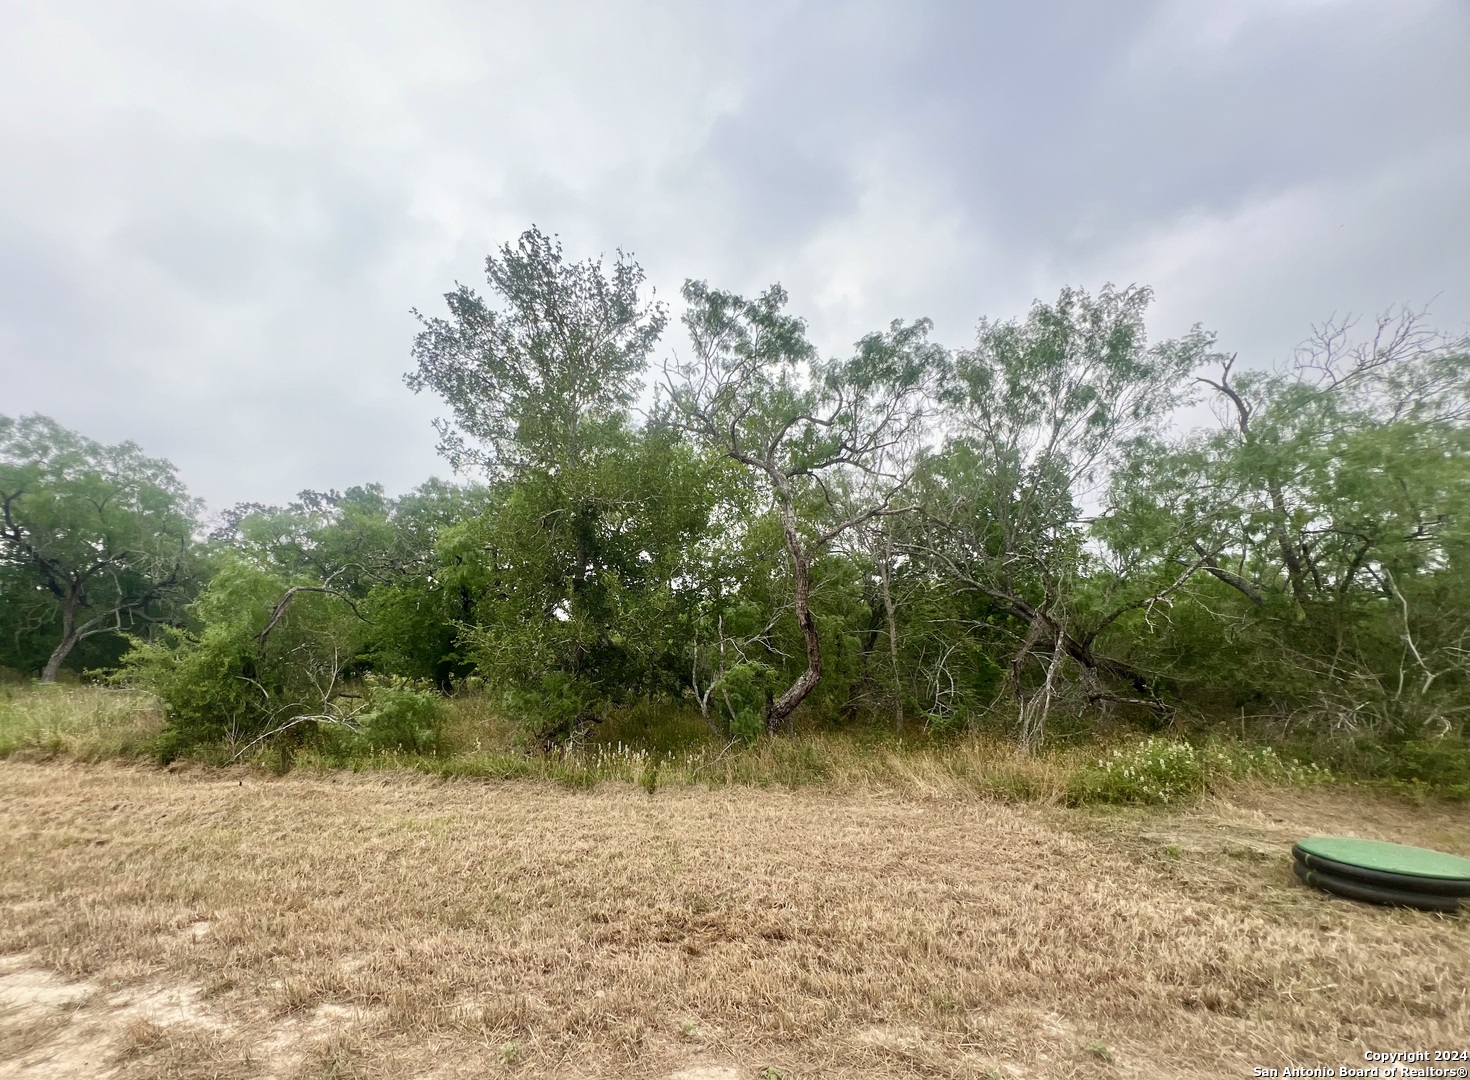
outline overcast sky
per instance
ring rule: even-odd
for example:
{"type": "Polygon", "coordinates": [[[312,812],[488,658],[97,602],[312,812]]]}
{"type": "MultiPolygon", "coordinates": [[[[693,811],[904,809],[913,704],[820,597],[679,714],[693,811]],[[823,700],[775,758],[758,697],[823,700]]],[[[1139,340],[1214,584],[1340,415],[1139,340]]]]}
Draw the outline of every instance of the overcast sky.
{"type": "Polygon", "coordinates": [[[1329,314],[1429,302],[1441,328],[1463,330],[1470,315],[1470,5],[1463,0],[991,3],[443,3],[10,0],[0,6],[0,413],[43,412],[98,440],[133,440],[171,461],[212,507],[376,480],[398,493],[445,468],[429,420],[443,409],[404,387],[416,307],[434,313],[456,280],[482,287],[484,255],[533,223],[559,234],[571,258],[630,249],[671,302],[685,276],[748,292],[780,280],[826,353],[895,318],[933,317],[940,342],[967,345],[979,316],[1013,317],[1065,284],[1148,283],[1157,291],[1150,333],[1169,337],[1200,321],[1252,366],[1277,361],[1329,314]]]}

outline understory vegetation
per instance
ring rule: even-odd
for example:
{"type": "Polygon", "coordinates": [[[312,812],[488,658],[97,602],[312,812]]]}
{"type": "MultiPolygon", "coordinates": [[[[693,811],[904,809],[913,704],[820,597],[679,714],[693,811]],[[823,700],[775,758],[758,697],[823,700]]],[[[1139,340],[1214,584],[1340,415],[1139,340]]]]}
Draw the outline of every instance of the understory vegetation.
{"type": "Polygon", "coordinates": [[[454,774],[664,783],[832,781],[970,785],[1017,798],[1174,803],[1242,775],[1297,782],[1330,774],[1465,797],[1470,607],[1470,348],[1409,310],[1318,327],[1294,357],[1273,367],[1223,352],[1205,329],[1153,344],[1146,337],[1147,288],[1068,289],[1013,321],[982,320],[969,348],[932,343],[928,320],[900,321],[860,338],[849,357],[820,356],[778,285],[751,299],[692,280],[682,287],[684,344],[659,352],[670,319],[632,260],[567,262],[557,241],[534,229],[486,260],[493,303],[460,285],[413,342],[409,387],[443,399],[440,448],[463,482],[430,481],[398,498],[376,485],[303,493],[287,506],[240,504],[208,520],[169,464],[128,443],[104,447],[44,417],[0,418],[0,666],[21,679],[0,702],[0,751],[357,767],[390,762],[454,774]],[[111,683],[114,688],[25,689],[31,679],[111,683]],[[1181,410],[1207,402],[1219,423],[1190,429],[1181,410]]]}
{"type": "Polygon", "coordinates": [[[1470,751],[1445,740],[1385,751],[1362,745],[1339,751],[1337,765],[1318,764],[1309,745],[1289,742],[1259,727],[1246,736],[1200,732],[1142,736],[1121,728],[1104,738],[1085,732],[1032,753],[997,731],[935,737],[918,732],[905,740],[878,729],[813,731],[756,740],[715,740],[689,715],[668,717],[639,708],[611,718],[593,740],[548,751],[528,745],[525,730],[482,691],[443,699],[433,692],[396,689],[355,729],[313,724],[303,738],[196,743],[181,751],[160,701],[143,691],[71,685],[0,687],[0,758],[34,761],[138,761],[182,766],[239,764],[269,770],[405,770],[451,779],[540,780],[575,789],[622,782],[647,790],[737,786],[889,791],[903,794],[1073,805],[1108,804],[1184,806],[1209,793],[1227,793],[1240,782],[1279,787],[1359,786],[1418,799],[1469,799],[1470,751]]]}

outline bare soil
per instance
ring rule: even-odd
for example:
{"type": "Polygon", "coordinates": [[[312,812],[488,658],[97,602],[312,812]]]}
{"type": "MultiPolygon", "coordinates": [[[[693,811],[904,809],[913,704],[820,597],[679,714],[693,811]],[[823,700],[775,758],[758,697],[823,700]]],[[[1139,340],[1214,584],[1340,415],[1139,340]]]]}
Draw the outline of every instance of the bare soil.
{"type": "Polygon", "coordinates": [[[441,782],[406,773],[360,775],[21,763],[0,761],[0,1077],[241,1078],[649,1077],[658,1080],[794,1080],[799,1077],[1246,1077],[1257,1067],[1364,1065],[1363,1051],[1465,1047],[1470,918],[1357,905],[1302,888],[1290,874],[1290,842],[1309,833],[1348,833],[1465,852],[1470,833],[1463,805],[1419,805],[1347,791],[1243,788],[1187,812],[1095,811],[957,798],[747,788],[644,790],[621,784],[577,792],[529,782],[441,782]]]}

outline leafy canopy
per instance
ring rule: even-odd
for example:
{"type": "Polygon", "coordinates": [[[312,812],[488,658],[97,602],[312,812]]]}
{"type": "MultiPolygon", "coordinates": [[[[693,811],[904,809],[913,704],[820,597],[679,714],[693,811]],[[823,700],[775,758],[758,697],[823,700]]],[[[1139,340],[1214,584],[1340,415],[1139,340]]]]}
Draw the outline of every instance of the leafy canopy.
{"type": "Polygon", "coordinates": [[[505,307],[497,311],[464,284],[445,295],[449,318],[417,316],[424,326],[412,346],[417,369],[405,377],[414,392],[428,388],[439,394],[453,410],[453,424],[437,420],[441,450],[457,468],[471,463],[494,473],[532,469],[553,471],[581,461],[597,442],[599,429],[620,426],[634,397],[636,381],[668,320],[663,305],[639,298],[644,271],[619,250],[609,277],[598,260],[566,263],[560,242],[533,228],[486,260],[486,276],[505,307]]]}

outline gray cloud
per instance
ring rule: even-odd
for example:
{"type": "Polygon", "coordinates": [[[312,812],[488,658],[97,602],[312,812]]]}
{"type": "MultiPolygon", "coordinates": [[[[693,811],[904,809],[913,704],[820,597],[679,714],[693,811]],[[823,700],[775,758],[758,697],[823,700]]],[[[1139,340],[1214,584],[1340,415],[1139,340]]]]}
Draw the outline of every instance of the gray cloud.
{"type": "Polygon", "coordinates": [[[1470,105],[1463,92],[1470,19],[1457,1],[955,4],[183,4],[152,0],[121,6],[8,4],[0,24],[0,412],[43,411],[98,439],[134,439],[177,462],[187,481],[217,507],[238,499],[282,500],[298,489],[380,480],[399,491],[444,468],[432,453],[435,404],[403,388],[415,306],[430,311],[456,279],[479,285],[485,253],[534,222],[561,235],[572,256],[633,249],[666,299],[686,275],[749,291],[781,279],[822,347],[835,351],[894,317],[934,316],[942,341],[967,342],[978,315],[1011,316],[1065,283],[1148,282],[1157,289],[1154,334],[1174,334],[1201,320],[1253,364],[1279,358],[1328,314],[1433,299],[1439,323],[1462,328],[1470,317],[1470,105]]]}

